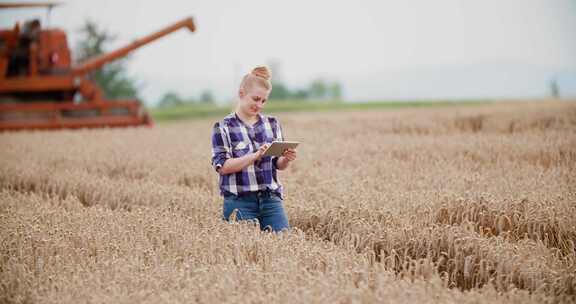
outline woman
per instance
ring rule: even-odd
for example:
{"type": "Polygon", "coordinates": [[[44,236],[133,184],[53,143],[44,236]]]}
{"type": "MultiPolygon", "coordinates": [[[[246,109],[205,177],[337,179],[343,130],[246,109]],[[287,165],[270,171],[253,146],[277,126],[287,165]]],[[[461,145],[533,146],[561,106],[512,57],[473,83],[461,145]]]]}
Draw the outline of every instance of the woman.
{"type": "Polygon", "coordinates": [[[272,140],[282,141],[283,137],[280,125],[277,119],[260,113],[268,98],[272,88],[270,81],[270,71],[265,67],[256,67],[242,79],[238,93],[239,98],[235,111],[214,125],[212,136],[212,163],[215,169],[220,175],[220,191],[224,197],[223,216],[227,221],[234,210],[239,220],[258,220],[261,230],[281,231],[290,227],[283,207],[282,186],[278,180],[276,172],[287,168],[291,162],[295,160],[297,154],[295,149],[286,150],[281,157],[262,156],[272,140]]]}

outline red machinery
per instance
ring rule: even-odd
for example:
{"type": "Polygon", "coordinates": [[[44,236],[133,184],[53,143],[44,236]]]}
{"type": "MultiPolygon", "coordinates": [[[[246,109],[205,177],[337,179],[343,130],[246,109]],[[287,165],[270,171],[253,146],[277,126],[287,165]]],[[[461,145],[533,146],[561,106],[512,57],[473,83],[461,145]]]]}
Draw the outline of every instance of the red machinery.
{"type": "MultiPolygon", "coordinates": [[[[157,32],[135,41],[124,47],[73,66],[65,32],[59,29],[42,29],[39,20],[28,21],[21,27],[17,23],[12,30],[0,29],[0,130],[73,128],[134,126],[139,125],[151,125],[153,121],[137,99],[121,100],[106,100],[100,88],[87,77],[88,73],[126,55],[136,49],[184,27],[194,32],[195,28],[192,18],[187,18],[157,32]]],[[[0,8],[40,6],[51,8],[56,3],[45,3],[41,4],[0,4],[0,8]]]]}

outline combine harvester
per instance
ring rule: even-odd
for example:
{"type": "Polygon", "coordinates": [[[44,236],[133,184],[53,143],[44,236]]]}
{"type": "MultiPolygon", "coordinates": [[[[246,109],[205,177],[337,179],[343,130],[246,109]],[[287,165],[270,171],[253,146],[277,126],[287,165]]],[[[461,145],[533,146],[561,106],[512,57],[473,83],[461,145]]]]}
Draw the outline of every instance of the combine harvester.
{"type": "MultiPolygon", "coordinates": [[[[102,91],[87,75],[109,63],[128,54],[132,51],[182,28],[187,28],[192,32],[196,31],[192,18],[187,18],[157,32],[135,41],[126,46],[75,65],[71,65],[71,55],[65,32],[59,29],[43,29],[38,20],[27,21],[22,27],[17,23],[13,29],[0,29],[0,130],[82,128],[107,127],[120,127],[144,125],[151,126],[153,122],[139,101],[135,99],[121,100],[106,100],[102,91]]],[[[0,4],[0,9],[23,7],[45,7],[50,10],[58,3],[12,4],[0,4]]]]}

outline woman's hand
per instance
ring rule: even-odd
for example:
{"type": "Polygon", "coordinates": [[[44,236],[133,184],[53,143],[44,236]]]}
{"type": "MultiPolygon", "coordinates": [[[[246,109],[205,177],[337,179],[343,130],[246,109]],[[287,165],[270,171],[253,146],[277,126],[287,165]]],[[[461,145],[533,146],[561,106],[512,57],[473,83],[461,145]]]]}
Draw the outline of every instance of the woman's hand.
{"type": "Polygon", "coordinates": [[[293,161],[296,160],[297,155],[297,151],[294,149],[286,149],[282,155],[284,157],[289,161],[293,161]]]}
{"type": "Polygon", "coordinates": [[[287,168],[290,162],[294,161],[297,157],[297,153],[295,149],[287,149],[279,158],[277,162],[277,166],[278,170],[283,170],[287,168]]]}
{"type": "Polygon", "coordinates": [[[260,160],[260,159],[264,154],[267,149],[271,145],[267,143],[263,145],[257,150],[257,151],[253,153],[253,160],[254,162],[260,160]]]}
{"type": "Polygon", "coordinates": [[[218,172],[223,175],[240,172],[240,171],[249,166],[260,160],[266,150],[269,146],[269,144],[264,144],[255,152],[246,154],[243,156],[236,158],[231,158],[226,160],[223,165],[218,172]]]}

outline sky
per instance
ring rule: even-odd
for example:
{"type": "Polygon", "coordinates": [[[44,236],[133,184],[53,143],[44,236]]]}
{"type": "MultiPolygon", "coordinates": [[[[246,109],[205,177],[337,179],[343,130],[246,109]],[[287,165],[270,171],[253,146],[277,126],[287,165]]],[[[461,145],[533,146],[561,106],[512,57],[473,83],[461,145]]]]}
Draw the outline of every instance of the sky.
{"type": "MultiPolygon", "coordinates": [[[[273,77],[293,88],[303,88],[317,78],[341,82],[345,99],[352,101],[430,99],[490,99],[541,98],[549,95],[549,80],[556,77],[563,95],[576,96],[576,0],[455,0],[307,1],[303,0],[281,1],[267,0],[215,1],[130,0],[122,1],[102,0],[96,1],[66,1],[51,11],[49,26],[62,28],[68,32],[69,43],[74,46],[78,39],[78,30],[87,19],[94,21],[110,32],[118,35],[112,47],[119,47],[189,16],[193,17],[197,27],[196,33],[180,30],[132,53],[128,66],[129,72],[141,85],[140,95],[151,106],[166,92],[173,91],[183,96],[197,96],[205,89],[211,90],[220,101],[231,100],[236,95],[240,78],[257,65],[268,64],[273,67],[273,77]]],[[[16,21],[37,17],[46,22],[46,11],[41,9],[0,10],[0,28],[12,27],[16,21]]]]}

